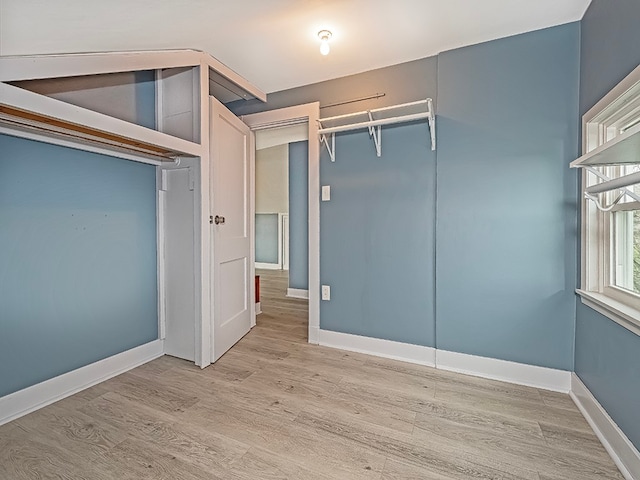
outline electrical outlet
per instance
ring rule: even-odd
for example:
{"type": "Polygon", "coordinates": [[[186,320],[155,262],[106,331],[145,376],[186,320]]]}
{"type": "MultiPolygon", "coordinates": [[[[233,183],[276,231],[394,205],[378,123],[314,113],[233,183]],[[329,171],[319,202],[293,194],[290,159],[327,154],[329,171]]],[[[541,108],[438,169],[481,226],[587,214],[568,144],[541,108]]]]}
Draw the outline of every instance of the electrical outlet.
{"type": "Polygon", "coordinates": [[[322,192],[321,199],[323,201],[330,201],[330,185],[323,185],[321,191],[322,192]]]}
{"type": "Polygon", "coordinates": [[[322,285],[322,300],[327,301],[331,300],[330,299],[330,286],[328,285],[322,285]]]}

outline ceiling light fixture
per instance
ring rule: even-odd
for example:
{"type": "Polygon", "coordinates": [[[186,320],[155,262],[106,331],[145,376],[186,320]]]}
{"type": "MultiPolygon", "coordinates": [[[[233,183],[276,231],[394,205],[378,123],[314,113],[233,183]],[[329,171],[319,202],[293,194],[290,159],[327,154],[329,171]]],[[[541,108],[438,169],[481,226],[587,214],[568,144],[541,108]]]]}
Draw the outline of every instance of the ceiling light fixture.
{"type": "Polygon", "coordinates": [[[320,49],[320,53],[325,56],[329,54],[330,50],[330,48],[329,41],[332,35],[332,32],[328,30],[322,30],[318,32],[318,36],[321,42],[320,49]]]}

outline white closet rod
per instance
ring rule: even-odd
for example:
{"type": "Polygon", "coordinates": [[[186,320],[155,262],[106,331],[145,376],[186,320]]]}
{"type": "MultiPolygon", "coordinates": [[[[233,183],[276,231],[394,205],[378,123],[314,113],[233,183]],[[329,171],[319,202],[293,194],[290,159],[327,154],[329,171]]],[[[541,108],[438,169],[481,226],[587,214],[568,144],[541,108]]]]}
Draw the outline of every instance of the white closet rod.
{"type": "Polygon", "coordinates": [[[606,181],[589,187],[585,190],[588,194],[592,195],[602,193],[613,190],[633,185],[640,183],[640,172],[630,174],[611,180],[606,181]]]}
{"type": "Polygon", "coordinates": [[[180,161],[180,157],[167,157],[140,152],[136,152],[131,149],[119,148],[117,145],[107,144],[60,131],[48,131],[24,125],[12,125],[7,122],[7,127],[0,120],[0,134],[5,134],[11,136],[57,145],[78,150],[86,151],[137,162],[156,166],[169,165],[179,165],[180,161]]]}

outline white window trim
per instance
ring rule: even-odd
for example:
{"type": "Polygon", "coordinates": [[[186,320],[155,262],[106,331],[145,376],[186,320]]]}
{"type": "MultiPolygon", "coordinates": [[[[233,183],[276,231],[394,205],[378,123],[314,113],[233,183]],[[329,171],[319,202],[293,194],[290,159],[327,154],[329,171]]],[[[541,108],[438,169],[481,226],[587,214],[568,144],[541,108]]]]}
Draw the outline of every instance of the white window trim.
{"type": "Polygon", "coordinates": [[[640,324],[637,319],[639,311],[625,304],[605,295],[595,292],[591,292],[580,289],[575,291],[580,295],[582,303],[638,335],[640,335],[640,324]]]}
{"type": "MultiPolygon", "coordinates": [[[[581,286],[576,291],[584,304],[638,335],[640,335],[640,297],[621,288],[609,285],[608,280],[611,276],[610,245],[611,239],[610,214],[600,211],[593,202],[583,197],[582,202],[581,233],[581,286]]],[[[604,143],[611,135],[611,122],[619,120],[622,115],[618,112],[625,110],[625,99],[634,86],[638,88],[640,81],[640,65],[582,117],[583,142],[582,151],[586,154],[604,143]]],[[[594,175],[583,168],[582,175],[582,193],[589,184],[590,177],[594,175]]],[[[629,112],[625,111],[624,116],[629,116],[629,112]]]]}

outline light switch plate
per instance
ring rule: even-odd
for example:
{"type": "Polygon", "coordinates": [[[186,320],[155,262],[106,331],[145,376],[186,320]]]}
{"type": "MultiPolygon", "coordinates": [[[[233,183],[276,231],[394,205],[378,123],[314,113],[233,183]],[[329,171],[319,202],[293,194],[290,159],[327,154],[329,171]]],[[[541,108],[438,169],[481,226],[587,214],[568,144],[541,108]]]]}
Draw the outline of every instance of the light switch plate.
{"type": "Polygon", "coordinates": [[[329,301],[330,299],[330,286],[328,285],[322,285],[322,291],[321,296],[322,294],[322,300],[329,301]]]}
{"type": "Polygon", "coordinates": [[[322,196],[322,201],[329,201],[330,199],[330,185],[325,185],[323,186],[322,187],[322,193],[321,198],[322,196]]]}

